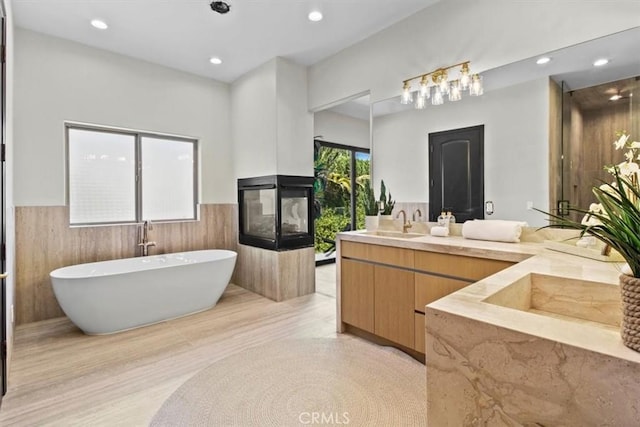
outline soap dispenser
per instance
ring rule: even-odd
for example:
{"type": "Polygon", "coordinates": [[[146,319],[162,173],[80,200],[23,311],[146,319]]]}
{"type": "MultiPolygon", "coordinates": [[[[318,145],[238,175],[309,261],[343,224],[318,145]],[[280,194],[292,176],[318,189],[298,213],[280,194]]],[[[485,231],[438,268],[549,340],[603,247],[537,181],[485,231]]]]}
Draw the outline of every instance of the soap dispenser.
{"type": "Polygon", "coordinates": [[[451,212],[452,211],[448,211],[447,214],[448,222],[450,223],[454,223],[456,222],[456,218],[455,217],[451,212]]]}
{"type": "Polygon", "coordinates": [[[448,222],[446,218],[445,213],[443,210],[439,216],[438,215],[437,222],[438,226],[448,226],[448,222]]]}

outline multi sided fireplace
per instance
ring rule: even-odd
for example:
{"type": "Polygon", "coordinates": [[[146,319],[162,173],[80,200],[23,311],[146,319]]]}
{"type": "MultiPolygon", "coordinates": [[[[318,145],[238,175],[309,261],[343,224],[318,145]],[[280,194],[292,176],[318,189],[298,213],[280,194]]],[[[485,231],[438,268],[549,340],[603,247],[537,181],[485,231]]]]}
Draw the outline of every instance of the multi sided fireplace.
{"type": "Polygon", "coordinates": [[[313,221],[313,177],[278,175],[270,175],[261,177],[238,179],[239,225],[239,243],[272,250],[286,250],[313,246],[314,242],[313,221]]]}

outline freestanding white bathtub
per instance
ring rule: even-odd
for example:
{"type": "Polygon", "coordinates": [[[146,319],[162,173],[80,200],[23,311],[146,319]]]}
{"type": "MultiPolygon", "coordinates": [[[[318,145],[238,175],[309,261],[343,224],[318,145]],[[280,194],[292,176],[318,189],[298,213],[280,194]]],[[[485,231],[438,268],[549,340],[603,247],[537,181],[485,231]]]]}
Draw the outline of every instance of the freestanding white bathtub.
{"type": "Polygon", "coordinates": [[[228,285],[233,272],[237,256],[236,252],[225,250],[202,250],[187,252],[81,264],[57,269],[50,273],[55,295],[64,312],[81,330],[90,335],[107,334],[126,330],[206,310],[215,305],[228,285]]]}

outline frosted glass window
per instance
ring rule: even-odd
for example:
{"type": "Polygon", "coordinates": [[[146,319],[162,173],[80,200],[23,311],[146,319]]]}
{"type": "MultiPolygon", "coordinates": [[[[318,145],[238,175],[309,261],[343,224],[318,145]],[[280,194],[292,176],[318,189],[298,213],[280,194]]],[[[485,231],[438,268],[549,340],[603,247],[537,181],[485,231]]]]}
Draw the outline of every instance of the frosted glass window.
{"type": "Polygon", "coordinates": [[[142,171],[142,218],[152,220],[194,219],[195,196],[194,191],[194,143],[180,140],[173,140],[150,137],[142,137],[141,145],[142,171]]]}
{"type": "Polygon", "coordinates": [[[86,224],[128,223],[149,220],[163,221],[196,219],[197,189],[197,140],[130,131],[123,131],[74,125],[67,125],[70,224],[86,224]]]}
{"type": "Polygon", "coordinates": [[[71,224],[122,222],[136,221],[135,136],[131,135],[70,128],[68,132],[68,151],[70,219],[71,224]]]}

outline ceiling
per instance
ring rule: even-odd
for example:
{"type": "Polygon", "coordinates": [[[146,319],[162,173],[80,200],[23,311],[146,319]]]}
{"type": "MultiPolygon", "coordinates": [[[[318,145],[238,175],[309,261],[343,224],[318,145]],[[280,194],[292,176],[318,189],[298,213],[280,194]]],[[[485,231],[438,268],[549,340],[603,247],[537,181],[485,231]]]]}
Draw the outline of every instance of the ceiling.
{"type": "Polygon", "coordinates": [[[247,72],[275,57],[279,56],[307,66],[315,63],[383,29],[440,0],[226,0],[231,9],[229,13],[222,15],[210,10],[210,0],[11,0],[16,26],[63,38],[225,82],[231,82],[247,72]],[[321,11],[325,17],[320,23],[307,20],[308,13],[315,9],[321,11]],[[97,30],[89,24],[95,17],[104,21],[110,26],[105,30],[97,30]],[[209,61],[212,56],[220,57],[224,63],[214,66],[209,61]]]}

